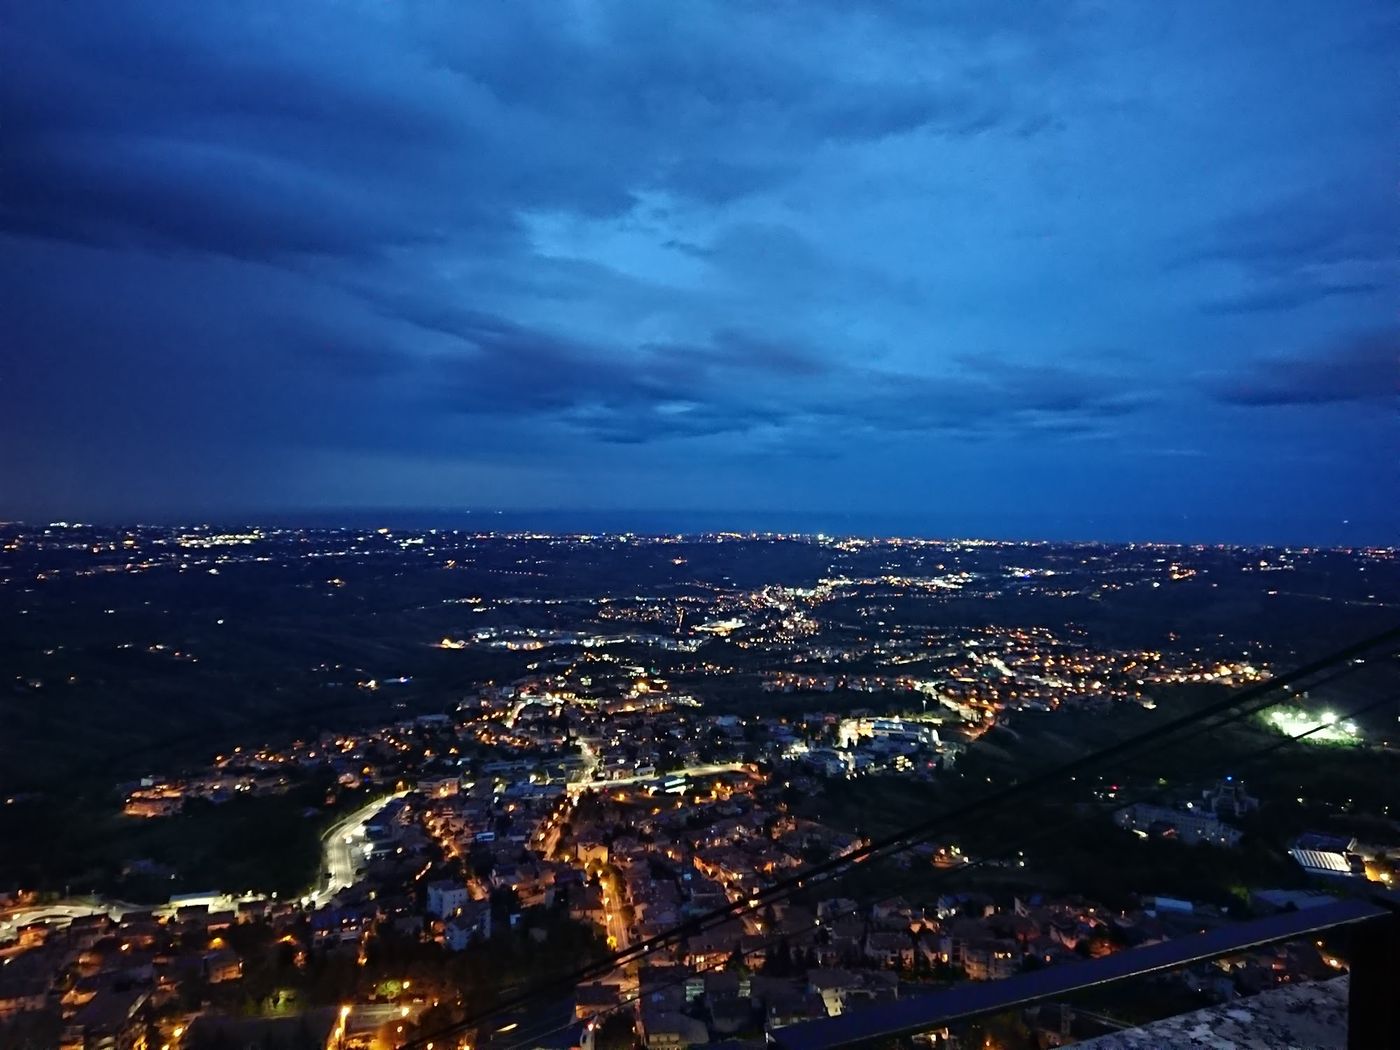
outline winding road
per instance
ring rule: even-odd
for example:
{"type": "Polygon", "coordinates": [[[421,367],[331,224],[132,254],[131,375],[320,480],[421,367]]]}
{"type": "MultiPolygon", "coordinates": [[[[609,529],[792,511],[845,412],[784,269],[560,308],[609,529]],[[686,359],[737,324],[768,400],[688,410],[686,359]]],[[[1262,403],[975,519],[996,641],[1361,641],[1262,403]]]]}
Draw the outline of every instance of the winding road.
{"type": "Polygon", "coordinates": [[[402,797],[407,792],[399,792],[370,802],[344,817],[322,835],[322,868],[324,883],[309,896],[313,904],[320,905],[344,888],[354,884],[365,859],[357,847],[365,841],[365,825],[391,801],[402,797]]]}
{"type": "MultiPolygon", "coordinates": [[[[66,927],[76,918],[96,914],[106,914],[118,920],[127,912],[150,910],[159,915],[170,913],[183,904],[207,902],[211,910],[229,910],[244,902],[267,899],[258,895],[239,896],[219,894],[197,902],[187,899],[152,907],[96,897],[64,899],[46,904],[27,906],[0,911],[0,945],[15,938],[19,928],[39,921],[58,927],[66,927]]],[[[364,842],[364,825],[392,800],[403,796],[403,791],[372,801],[340,819],[322,837],[321,885],[304,900],[310,904],[319,906],[356,881],[364,861],[356,846],[364,842]]]]}

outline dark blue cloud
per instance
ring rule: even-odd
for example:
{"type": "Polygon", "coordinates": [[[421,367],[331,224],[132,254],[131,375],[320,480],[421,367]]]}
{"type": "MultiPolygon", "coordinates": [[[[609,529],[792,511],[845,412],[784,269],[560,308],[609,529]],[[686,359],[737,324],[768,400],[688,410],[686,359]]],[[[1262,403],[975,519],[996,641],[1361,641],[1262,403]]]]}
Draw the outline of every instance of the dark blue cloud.
{"type": "Polygon", "coordinates": [[[1393,180],[1378,169],[1351,176],[1347,180],[1316,187],[1261,208],[1253,208],[1219,221],[1210,239],[1191,258],[1233,262],[1271,274],[1293,271],[1301,267],[1349,262],[1374,263],[1400,258],[1400,242],[1390,233],[1400,221],[1400,198],[1395,194],[1393,180]]]}
{"type": "Polygon", "coordinates": [[[1234,405],[1271,407],[1320,405],[1342,403],[1373,403],[1400,408],[1400,328],[1392,328],[1358,333],[1308,356],[1278,357],[1252,362],[1215,388],[1218,398],[1234,405]]]}
{"type": "Polygon", "coordinates": [[[1282,283],[1202,304],[1202,309],[1208,313],[1227,314],[1290,310],[1327,299],[1377,295],[1394,290],[1377,281],[1355,281],[1346,283],[1306,282],[1282,283]]]}

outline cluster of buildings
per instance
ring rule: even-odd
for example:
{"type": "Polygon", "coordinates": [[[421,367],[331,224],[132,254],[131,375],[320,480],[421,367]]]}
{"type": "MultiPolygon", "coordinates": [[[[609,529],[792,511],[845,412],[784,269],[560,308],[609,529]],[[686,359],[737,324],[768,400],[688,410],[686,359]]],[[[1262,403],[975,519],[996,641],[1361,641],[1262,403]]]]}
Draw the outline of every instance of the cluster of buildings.
{"type": "MultiPolygon", "coordinates": [[[[536,952],[555,952],[558,923],[592,931],[591,947],[626,949],[718,909],[739,908],[810,865],[859,849],[857,836],[796,814],[791,797],[872,772],[937,780],[979,735],[1022,714],[1153,704],[1159,686],[1252,682],[1267,673],[1254,645],[1172,651],[1094,646],[1083,632],[1011,625],[937,626],[905,612],[957,597],[1097,597],[1117,589],[1201,584],[1182,551],[1067,549],[1055,560],[997,545],[783,538],[840,558],[869,558],[861,572],[832,569],[805,585],[707,583],[571,599],[565,610],[532,553],[630,545],[682,571],[686,560],[660,538],[399,536],[386,530],[301,534],[200,529],[162,537],[133,533],[90,551],[66,529],[43,542],[77,543],[58,576],[167,567],[216,572],[297,543],[341,566],[325,585],[338,589],[364,552],[438,559],[433,568],[530,582],[539,592],[430,599],[461,620],[420,652],[444,668],[481,650],[528,673],[455,694],[433,714],[401,713],[383,724],[275,746],[235,748],[201,771],[122,785],[123,813],[152,821],[178,814],[190,802],[282,795],[311,780],[382,801],[328,834],[322,872],[302,899],[177,900],[154,910],[102,903],[85,915],[31,901],[0,902],[0,1026],[49,1025],[66,1050],[182,1050],[203,1031],[232,1022],[233,1006],[269,971],[295,993],[323,979],[342,999],[295,1005],[330,1050],[369,1044],[371,1030],[402,1031],[416,1012],[456,993],[445,981],[385,993],[384,945],[448,968],[491,957],[508,938],[536,952]],[[484,567],[476,558],[499,541],[520,556],[484,567]]],[[[708,926],[574,992],[569,1027],[550,1048],[587,1047],[598,1024],[626,1014],[649,1050],[763,1038],[778,1027],[900,997],[910,981],[1000,978],[1200,930],[1218,917],[1164,897],[1123,913],[1072,897],[958,895],[862,903],[817,880],[790,899],[708,926]]],[[[1232,848],[1257,800],[1229,779],[1192,798],[1115,810],[1119,825],[1147,837],[1232,848]]],[[[1266,949],[1188,972],[1188,985],[1220,997],[1301,978],[1330,965],[1305,949],[1266,949]]],[[[1309,873],[1370,875],[1384,860],[1355,842],[1314,835],[1297,840],[1291,853],[1309,873]]],[[[414,676],[321,665],[328,685],[379,691],[414,676]]],[[[950,869],[969,862],[955,846],[911,850],[905,862],[950,869]]],[[[274,1015],[280,1008],[259,991],[256,1009],[274,1015]]],[[[138,859],[131,871],[166,870],[138,859]]]]}
{"type": "Polygon", "coordinates": [[[284,794],[294,786],[295,780],[284,769],[261,769],[246,765],[241,767],[230,766],[187,778],[142,777],[138,782],[123,786],[124,798],[123,813],[128,816],[150,818],[171,816],[180,813],[190,799],[201,799],[217,804],[248,795],[260,797],[284,794]]]}
{"type": "MultiPolygon", "coordinates": [[[[1139,909],[1117,913],[1076,898],[1011,897],[1007,902],[974,893],[943,896],[921,908],[899,897],[866,907],[840,897],[816,901],[815,907],[789,906],[778,921],[789,933],[774,947],[738,966],[683,961],[641,967],[635,1001],[638,1038],[651,1050],[710,1044],[763,1046],[774,1031],[790,1024],[829,1017],[917,993],[916,983],[931,979],[996,980],[1049,965],[1069,965],[1124,949],[1198,932],[1223,921],[1217,912],[1185,902],[1146,898],[1139,909]]],[[[1303,942],[1250,950],[1153,978],[1222,1002],[1282,985],[1333,976],[1339,963],[1315,945],[1303,942]]],[[[575,997],[579,1019],[595,1018],[621,1001],[615,991],[592,986],[580,988],[575,997]]],[[[956,1045],[945,1030],[946,1045],[956,1045]]]]}
{"type": "MultiPolygon", "coordinates": [[[[176,901],[156,911],[110,911],[67,922],[35,920],[0,948],[0,1023],[34,1015],[56,1018],[67,1050],[180,1048],[181,1032],[222,1023],[221,991],[239,986],[246,964],[274,947],[296,967],[338,955],[373,973],[373,945],[386,939],[440,950],[446,958],[488,954],[533,912],[546,912],[593,930],[598,944],[622,950],[724,907],[740,907],[811,863],[847,854],[861,845],[854,835],[795,815],[784,800],[792,789],[811,791],[823,780],[877,771],[930,778],[951,767],[975,728],[947,717],[945,696],[929,688],[936,710],[893,716],[866,709],[806,712],[795,718],[707,713],[687,689],[595,646],[575,659],[553,660],[509,684],[485,686],[447,712],[409,717],[375,728],[220,755],[208,769],[177,778],[148,777],[124,790],[126,813],[152,818],[176,812],[186,800],[283,793],[317,770],[341,787],[394,793],[362,820],[330,835],[324,885],[302,900],[176,901]]],[[[870,905],[828,894],[817,884],[797,897],[708,927],[576,991],[566,1045],[586,1047],[596,1026],[621,1012],[651,1050],[760,1037],[778,1027],[897,997],[910,979],[998,980],[1034,966],[1063,965],[1200,927],[1202,914],[1171,900],[1121,914],[1081,900],[950,895],[918,904],[899,898],[870,905]]],[[[1116,811],[1119,824],[1145,835],[1232,847],[1241,834],[1232,823],[1259,803],[1229,778],[1194,798],[1167,805],[1138,804],[1116,811]]],[[[1314,961],[1278,955],[1189,978],[1212,992],[1302,975],[1314,961]]],[[[356,1014],[383,1006],[351,997],[345,1014],[324,1016],[327,1044],[338,1050],[371,1030],[356,1014]]],[[[1033,663],[988,645],[973,662],[999,680],[1026,681],[1033,663]]],[[[1301,863],[1356,869],[1353,847],[1307,841],[1294,850],[1301,863]]],[[[850,677],[831,685],[809,678],[770,678],[777,688],[877,691],[903,680],[850,677]]],[[[968,860],[946,844],[912,851],[905,863],[952,867],[968,860]]],[[[1066,674],[1099,673],[1091,662],[1069,666],[1048,658],[1033,667],[1058,690],[1066,674]]],[[[1030,631],[1017,644],[1046,641],[1030,631]]],[[[397,1008],[423,1009],[416,998],[397,1008]]]]}
{"type": "Polygon", "coordinates": [[[1178,841],[1190,845],[1208,845],[1230,848],[1238,845],[1244,833],[1231,822],[1257,809],[1260,801],[1248,794],[1242,782],[1236,782],[1232,776],[1219,781],[1214,788],[1203,792],[1199,799],[1183,801],[1173,805],[1137,803],[1116,810],[1114,814],[1115,823],[1142,836],[1178,841]]]}
{"type": "Polygon", "coordinates": [[[243,957],[230,946],[232,928],[252,922],[269,922],[291,934],[305,918],[297,903],[247,902],[240,906],[212,907],[208,899],[196,902],[175,900],[160,909],[105,910],[73,916],[62,912],[45,916],[42,908],[29,910],[37,917],[10,924],[8,934],[0,939],[0,1031],[29,1034],[44,1046],[38,1032],[64,1050],[155,1050],[162,1046],[178,1046],[190,1020],[190,992],[238,983],[243,977],[243,957]]]}
{"type": "Polygon", "coordinates": [[[877,637],[857,637],[836,645],[830,638],[802,647],[789,656],[790,665],[763,673],[761,687],[770,693],[883,693],[950,709],[971,726],[986,726],[1016,711],[1045,712],[1060,709],[1102,709],[1122,702],[1154,707],[1153,688],[1186,684],[1238,685],[1262,679],[1268,673],[1261,664],[1199,653],[1097,648],[1073,632],[1062,636],[1046,628],[994,626],[911,631],[896,625],[882,625],[877,637]],[[854,663],[875,669],[846,673],[838,665],[854,663]]]}
{"type": "MultiPolygon", "coordinates": [[[[798,729],[778,733],[784,745],[783,755],[808,773],[827,778],[848,778],[873,773],[904,775],[927,779],[953,767],[965,743],[943,739],[938,722],[922,718],[881,716],[858,709],[844,717],[830,712],[813,712],[803,716],[798,729]]],[[[963,740],[974,736],[962,726],[952,731],[963,740]]]]}
{"type": "MultiPolygon", "coordinates": [[[[127,1033],[188,1025],[192,1006],[236,999],[246,963],[263,966],[273,946],[296,969],[337,954],[371,968],[377,940],[403,940],[454,955],[490,951],[493,937],[506,936],[535,908],[595,930],[597,942],[622,949],[720,908],[741,904],[815,860],[841,856],[859,846],[856,836],[794,815],[783,792],[822,749],[890,764],[950,755],[934,721],[816,712],[798,720],[706,714],[689,694],[652,672],[595,654],[585,663],[545,670],[479,692],[450,713],[417,716],[372,729],[220,755],[208,769],[177,778],[147,778],[124,792],[126,811],[158,818],[194,796],[219,801],[245,791],[278,792],[317,770],[341,787],[394,791],[385,803],[327,836],[325,870],[316,890],[298,901],[243,899],[176,900],[152,912],[111,906],[88,918],[36,917],[1,949],[12,958],[5,966],[6,1014],[60,1015],[75,1049],[98,1045],[113,1024],[127,1033]],[[783,785],[758,768],[786,770],[783,785]]],[[[788,1022],[851,999],[897,993],[886,973],[944,964],[987,978],[1019,964],[990,939],[906,906],[865,911],[845,900],[774,906],[709,928],[649,957],[650,966],[689,974],[680,1010],[665,996],[638,1014],[649,1044],[661,1046],[691,1030],[695,1003],[704,1001],[707,1033],[788,1022]],[[757,973],[754,988],[735,986],[740,963],[757,973]]],[[[611,991],[583,991],[584,998],[641,1002],[642,973],[617,973],[611,991]]]]}
{"type": "Polygon", "coordinates": [[[1288,850],[1289,854],[1307,874],[1327,879],[1342,878],[1362,879],[1391,887],[1400,877],[1400,856],[1392,856],[1394,851],[1359,841],[1355,836],[1315,832],[1306,832],[1295,839],[1288,850]]]}

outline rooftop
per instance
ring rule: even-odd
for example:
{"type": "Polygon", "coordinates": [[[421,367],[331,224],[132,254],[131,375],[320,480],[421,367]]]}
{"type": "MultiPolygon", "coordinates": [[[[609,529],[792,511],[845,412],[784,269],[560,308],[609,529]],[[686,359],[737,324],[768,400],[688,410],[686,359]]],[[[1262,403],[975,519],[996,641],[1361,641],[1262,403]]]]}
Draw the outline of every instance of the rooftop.
{"type": "Polygon", "coordinates": [[[1238,1000],[1074,1044],[1083,1050],[1154,1050],[1161,1047],[1196,1048],[1203,1050],[1292,1050],[1301,1046],[1316,1050],[1343,1050],[1347,1045],[1348,975],[1323,982],[1296,985],[1267,991],[1245,1000],[1238,1000]]]}

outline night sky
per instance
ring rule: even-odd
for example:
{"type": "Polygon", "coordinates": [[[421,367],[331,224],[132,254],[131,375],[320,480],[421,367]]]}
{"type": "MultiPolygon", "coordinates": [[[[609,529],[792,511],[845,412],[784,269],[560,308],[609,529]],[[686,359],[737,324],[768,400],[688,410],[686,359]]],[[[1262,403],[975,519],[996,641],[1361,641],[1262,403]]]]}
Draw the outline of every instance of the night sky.
{"type": "Polygon", "coordinates": [[[1350,542],[1400,541],[1400,219],[1396,64],[1400,11],[1392,1],[1311,3],[714,3],[74,2],[11,0],[0,43],[0,518],[185,519],[374,508],[572,509],[746,527],[861,520],[932,535],[1350,542]]]}

